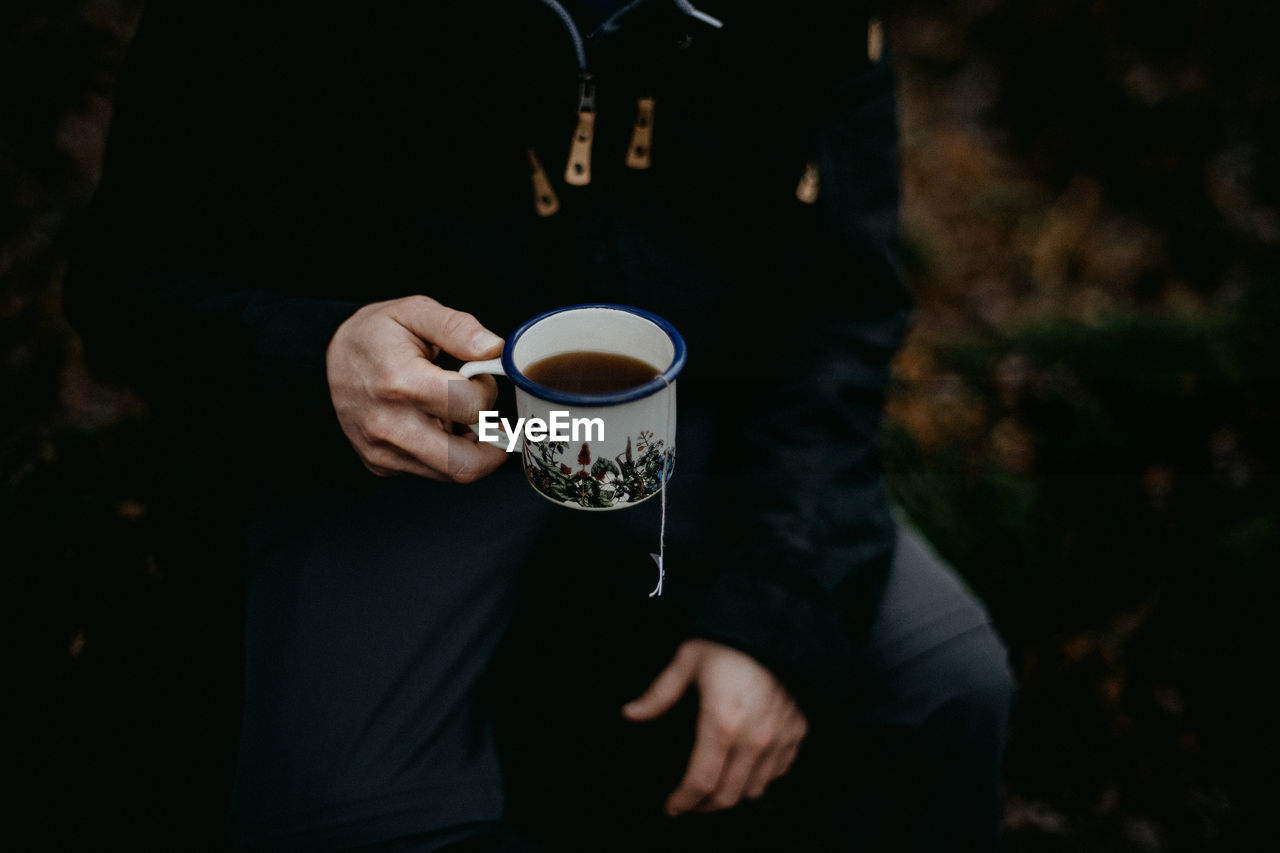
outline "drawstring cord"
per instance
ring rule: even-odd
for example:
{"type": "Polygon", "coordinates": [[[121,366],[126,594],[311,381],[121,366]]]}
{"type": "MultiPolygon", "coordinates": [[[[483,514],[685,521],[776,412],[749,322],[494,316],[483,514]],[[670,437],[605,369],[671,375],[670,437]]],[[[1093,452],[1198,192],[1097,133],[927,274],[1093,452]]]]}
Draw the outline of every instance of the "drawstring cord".
{"type": "Polygon", "coordinates": [[[557,15],[567,31],[572,41],[578,66],[580,72],[585,72],[587,63],[584,41],[582,36],[572,17],[560,2],[556,0],[540,0],[544,5],[557,15]]]}
{"type": "MultiPolygon", "coordinates": [[[[584,39],[572,17],[558,0],[539,0],[546,6],[560,19],[568,32],[573,43],[578,65],[580,71],[585,71],[587,66],[584,39]]],[[[723,28],[723,22],[716,18],[699,10],[688,0],[675,0],[674,4],[682,13],[717,29],[723,28]]],[[[633,0],[611,15],[593,31],[591,35],[601,31],[610,32],[616,29],[621,18],[647,0],[633,0]]]]}
{"type": "Polygon", "coordinates": [[[723,27],[723,22],[718,19],[699,10],[686,0],[675,0],[675,5],[685,14],[711,26],[718,29],[723,27]]]}

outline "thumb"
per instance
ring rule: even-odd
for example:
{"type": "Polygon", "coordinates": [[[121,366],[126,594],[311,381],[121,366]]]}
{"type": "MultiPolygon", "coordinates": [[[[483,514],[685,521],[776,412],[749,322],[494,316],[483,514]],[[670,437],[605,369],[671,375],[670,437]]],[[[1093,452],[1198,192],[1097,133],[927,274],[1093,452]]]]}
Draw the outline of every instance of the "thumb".
{"type": "Polygon", "coordinates": [[[622,713],[631,721],[647,721],[657,718],[672,708],[685,692],[695,676],[700,658],[681,649],[641,696],[623,706],[622,713]]]}
{"type": "Polygon", "coordinates": [[[459,359],[472,360],[497,357],[501,352],[503,340],[487,329],[470,313],[454,310],[429,297],[415,296],[404,299],[396,306],[395,319],[417,336],[459,359]]]}

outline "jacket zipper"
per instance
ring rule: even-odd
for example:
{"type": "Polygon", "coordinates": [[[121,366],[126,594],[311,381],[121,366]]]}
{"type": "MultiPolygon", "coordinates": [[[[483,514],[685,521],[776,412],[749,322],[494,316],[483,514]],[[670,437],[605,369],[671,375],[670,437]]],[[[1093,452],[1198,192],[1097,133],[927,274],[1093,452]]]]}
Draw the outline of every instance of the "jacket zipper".
{"type": "Polygon", "coordinates": [[[625,164],[631,169],[642,170],[649,168],[651,164],[651,156],[655,99],[651,96],[642,96],[637,101],[636,114],[625,164]]]}
{"type": "Polygon", "coordinates": [[[591,74],[584,68],[579,75],[579,86],[577,104],[578,118],[572,141],[564,178],[566,183],[576,186],[584,186],[589,184],[591,179],[591,152],[594,135],[595,111],[595,84],[591,74]]]}
{"type": "MultiPolygon", "coordinates": [[[[579,70],[578,79],[577,117],[564,175],[565,183],[572,186],[585,186],[591,183],[591,164],[596,115],[595,100],[595,81],[587,66],[584,40],[572,17],[558,0],[541,0],[563,23],[572,41],[579,70]]],[[[653,133],[654,97],[646,96],[639,99],[631,140],[626,154],[626,166],[641,171],[650,167],[653,133]]],[[[540,216],[550,216],[560,208],[548,176],[531,148],[529,154],[535,208],[540,216]]],[[[685,14],[715,28],[723,26],[719,20],[698,10],[687,0],[675,0],[675,5],[685,14]]],[[[633,0],[609,17],[597,30],[605,32],[616,26],[617,21],[643,1],[633,0]]]]}

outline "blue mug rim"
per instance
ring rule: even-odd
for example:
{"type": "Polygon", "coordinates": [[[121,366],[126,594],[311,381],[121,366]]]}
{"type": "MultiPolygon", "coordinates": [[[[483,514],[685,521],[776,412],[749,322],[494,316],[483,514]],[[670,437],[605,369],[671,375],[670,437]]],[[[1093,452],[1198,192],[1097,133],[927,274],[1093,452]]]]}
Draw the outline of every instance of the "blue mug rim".
{"type": "Polygon", "coordinates": [[[657,314],[629,305],[597,302],[564,306],[546,311],[522,323],[507,340],[501,358],[503,370],[515,385],[530,394],[546,401],[572,406],[610,406],[635,401],[657,393],[672,384],[683,368],[686,360],[686,346],[682,337],[672,324],[657,314]],[[606,309],[626,312],[652,322],[668,335],[673,344],[674,351],[671,363],[659,376],[641,385],[618,392],[594,395],[564,392],[535,383],[515,368],[513,357],[514,349],[525,332],[542,321],[557,314],[582,309],[606,309]]]}

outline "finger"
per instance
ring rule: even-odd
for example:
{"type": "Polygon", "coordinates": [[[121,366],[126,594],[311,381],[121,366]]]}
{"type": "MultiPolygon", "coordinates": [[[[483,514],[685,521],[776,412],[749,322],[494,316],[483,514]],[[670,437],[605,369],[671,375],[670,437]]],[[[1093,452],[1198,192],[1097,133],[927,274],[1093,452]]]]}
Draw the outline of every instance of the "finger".
{"type": "Polygon", "coordinates": [[[465,424],[478,424],[481,410],[493,410],[498,394],[498,390],[495,378],[491,375],[483,374],[470,379],[464,378],[459,374],[449,371],[444,376],[445,394],[443,416],[454,423],[465,424]]]}
{"type": "Polygon", "coordinates": [[[368,450],[361,455],[361,461],[370,472],[380,477],[390,477],[409,474],[439,481],[447,481],[447,476],[430,468],[413,457],[395,447],[381,447],[368,450]]]}
{"type": "Polygon", "coordinates": [[[743,792],[743,796],[749,799],[758,799],[763,796],[769,785],[775,779],[782,755],[788,747],[780,747],[761,756],[752,769],[750,776],[743,792]]]}
{"type": "Polygon", "coordinates": [[[807,733],[808,725],[803,713],[793,706],[788,714],[783,726],[785,733],[756,765],[744,792],[745,796],[752,799],[760,798],[771,783],[788,772],[807,733]]]}
{"type": "Polygon", "coordinates": [[[499,467],[509,458],[509,454],[497,447],[476,441],[473,436],[463,436],[444,433],[446,444],[446,459],[443,468],[436,469],[443,471],[449,480],[462,484],[474,482],[488,475],[499,467]]]}
{"type": "Polygon", "coordinates": [[[796,742],[778,751],[779,752],[771,770],[771,782],[786,775],[790,770],[798,754],[801,744],[800,742],[796,742]]]}
{"type": "Polygon", "coordinates": [[[471,314],[451,309],[426,296],[415,296],[397,301],[392,308],[391,316],[416,335],[457,358],[473,360],[497,357],[501,352],[503,340],[487,329],[471,314]]]}
{"type": "Polygon", "coordinates": [[[623,715],[634,721],[646,721],[654,719],[670,710],[679,700],[687,689],[696,671],[697,661],[695,656],[685,652],[682,646],[667,666],[655,679],[641,696],[623,706],[623,715]]]}
{"type": "Polygon", "coordinates": [[[699,714],[695,741],[689,764],[680,783],[668,798],[666,805],[666,813],[673,816],[693,810],[716,791],[729,756],[731,739],[712,714],[704,710],[699,714]]]}
{"type": "Polygon", "coordinates": [[[412,409],[405,409],[393,416],[384,416],[365,426],[366,440],[362,455],[367,465],[395,470],[398,463],[402,465],[400,469],[423,476],[433,476],[426,471],[436,472],[437,478],[460,483],[473,482],[492,472],[506,460],[507,454],[501,449],[452,434],[441,428],[437,420],[412,409]],[[419,465],[403,466],[404,457],[415,460],[419,465]]]}
{"type": "Polygon", "coordinates": [[[716,790],[700,805],[699,810],[706,811],[731,808],[740,802],[759,775],[770,773],[775,763],[776,755],[783,746],[789,744],[794,730],[789,710],[785,704],[775,701],[764,715],[757,718],[733,736],[733,748],[716,790]]]}
{"type": "Polygon", "coordinates": [[[492,410],[498,394],[497,384],[493,376],[485,374],[468,380],[456,372],[442,369],[421,357],[403,361],[393,374],[385,378],[376,391],[379,398],[395,403],[409,403],[431,416],[462,424],[478,423],[481,410],[492,410]]]}
{"type": "Polygon", "coordinates": [[[801,745],[797,744],[790,747],[782,753],[774,769],[773,779],[775,780],[784,776],[789,772],[798,754],[801,745]]]}
{"type": "Polygon", "coordinates": [[[766,763],[770,763],[774,753],[767,750],[763,752],[757,749],[735,747],[730,751],[716,788],[696,806],[696,811],[712,811],[733,808],[742,800],[757,768],[766,763]]]}

